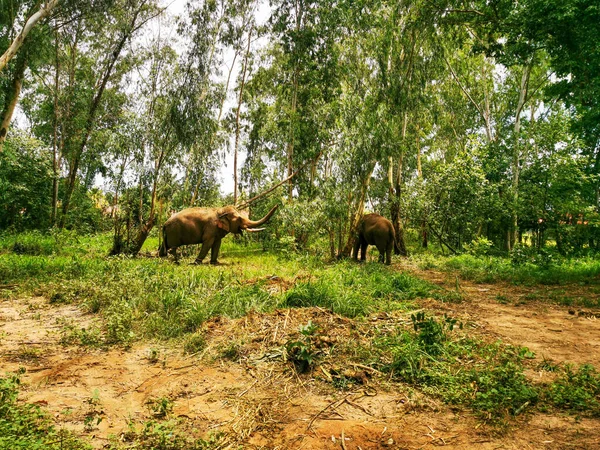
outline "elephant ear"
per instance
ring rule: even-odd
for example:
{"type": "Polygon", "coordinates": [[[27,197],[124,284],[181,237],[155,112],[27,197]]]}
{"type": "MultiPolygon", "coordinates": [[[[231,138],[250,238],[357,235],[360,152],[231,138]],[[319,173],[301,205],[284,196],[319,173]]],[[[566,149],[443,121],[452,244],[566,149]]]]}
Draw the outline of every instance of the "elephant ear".
{"type": "Polygon", "coordinates": [[[224,230],[228,232],[230,231],[230,224],[228,219],[227,218],[227,213],[225,213],[219,215],[217,221],[217,227],[224,230]]]}

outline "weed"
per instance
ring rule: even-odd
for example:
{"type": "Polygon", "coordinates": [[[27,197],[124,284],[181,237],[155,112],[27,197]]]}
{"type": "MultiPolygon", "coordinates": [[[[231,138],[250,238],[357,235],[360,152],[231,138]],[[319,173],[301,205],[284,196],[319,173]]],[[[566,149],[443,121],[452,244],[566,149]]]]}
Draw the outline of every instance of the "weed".
{"type": "Polygon", "coordinates": [[[510,299],[507,296],[498,294],[500,295],[496,295],[495,298],[497,302],[502,304],[506,304],[510,303],[510,299]]]}
{"type": "Polygon", "coordinates": [[[107,339],[107,342],[111,344],[121,344],[127,347],[130,345],[135,337],[135,335],[132,329],[133,323],[133,312],[129,304],[122,300],[113,302],[109,307],[106,313],[107,339]]]}
{"type": "Polygon", "coordinates": [[[146,358],[151,364],[156,364],[159,360],[159,351],[155,348],[150,348],[147,353],[146,358]]]}
{"type": "Polygon", "coordinates": [[[98,348],[104,345],[105,341],[99,328],[92,326],[88,328],[82,327],[80,328],[71,322],[67,321],[58,321],[62,326],[60,330],[60,338],[59,342],[63,345],[80,345],[86,347],[98,348]]]}
{"type": "Polygon", "coordinates": [[[40,353],[40,349],[32,346],[22,345],[18,350],[15,355],[15,359],[21,361],[31,362],[35,362],[39,360],[41,356],[40,353]]]}
{"type": "Polygon", "coordinates": [[[203,334],[199,332],[197,332],[186,337],[184,341],[183,348],[184,353],[189,354],[195,354],[201,352],[206,346],[206,340],[203,334]]]}
{"type": "Polygon", "coordinates": [[[445,315],[444,320],[438,321],[431,317],[427,318],[424,312],[410,315],[413,326],[415,332],[418,332],[417,340],[422,346],[427,353],[432,355],[437,354],[441,351],[443,344],[447,339],[447,333],[453,330],[455,325],[458,323],[461,330],[463,326],[461,321],[459,324],[458,320],[445,315]]]}
{"type": "Polygon", "coordinates": [[[99,396],[99,392],[96,388],[93,392],[92,396],[84,401],[87,405],[87,411],[84,418],[84,429],[86,432],[90,432],[94,430],[103,420],[104,411],[102,410],[99,396]]]}
{"type": "Polygon", "coordinates": [[[299,326],[299,333],[301,334],[301,338],[297,340],[288,340],[285,345],[287,360],[292,361],[297,372],[304,373],[310,370],[313,362],[317,355],[317,350],[313,341],[318,327],[310,321],[306,325],[299,326]]]}
{"type": "Polygon", "coordinates": [[[20,378],[24,370],[12,374],[8,374],[4,377],[0,377],[0,449],[55,450],[76,450],[91,449],[91,446],[75,437],[69,432],[65,430],[57,430],[53,424],[51,417],[42,410],[38,406],[18,401],[20,378]]]}
{"type": "Polygon", "coordinates": [[[223,348],[221,350],[219,353],[221,357],[230,360],[235,361],[239,359],[241,355],[241,345],[237,343],[231,342],[223,348]]]}
{"type": "Polygon", "coordinates": [[[586,412],[594,416],[600,415],[600,375],[594,367],[589,365],[582,365],[577,371],[570,365],[565,365],[560,376],[548,387],[547,396],[550,402],[557,407],[580,412],[586,412]]]}
{"type": "MultiPolygon", "coordinates": [[[[198,439],[190,438],[186,432],[179,431],[183,424],[182,421],[171,420],[164,422],[153,420],[145,423],[142,429],[138,434],[132,426],[127,434],[127,440],[133,444],[133,447],[129,445],[125,448],[134,448],[142,450],[209,450],[222,448],[225,442],[225,435],[219,431],[211,434],[205,439],[198,439]]],[[[122,448],[119,443],[112,443],[110,450],[116,450],[122,448]]]]}
{"type": "Polygon", "coordinates": [[[166,397],[163,397],[150,400],[146,403],[153,416],[157,418],[164,418],[171,414],[173,410],[173,401],[166,397]]]}

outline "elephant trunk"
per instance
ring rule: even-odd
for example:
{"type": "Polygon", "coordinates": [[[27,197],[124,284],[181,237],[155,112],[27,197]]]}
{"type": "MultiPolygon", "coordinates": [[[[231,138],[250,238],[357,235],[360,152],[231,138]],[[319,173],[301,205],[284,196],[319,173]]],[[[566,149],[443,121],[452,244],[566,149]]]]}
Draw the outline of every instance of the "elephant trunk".
{"type": "Polygon", "coordinates": [[[246,229],[253,229],[259,227],[268,221],[274,213],[278,207],[278,205],[275,205],[263,218],[257,221],[253,221],[248,219],[244,219],[243,224],[243,228],[246,229]]]}

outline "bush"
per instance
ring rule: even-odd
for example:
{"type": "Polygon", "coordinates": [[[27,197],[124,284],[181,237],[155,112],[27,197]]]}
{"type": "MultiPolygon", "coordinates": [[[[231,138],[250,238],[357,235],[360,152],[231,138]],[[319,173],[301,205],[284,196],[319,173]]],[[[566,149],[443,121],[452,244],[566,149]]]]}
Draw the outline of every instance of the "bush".
{"type": "Polygon", "coordinates": [[[466,244],[464,247],[465,251],[470,254],[476,256],[485,256],[489,255],[493,247],[493,242],[484,237],[477,237],[476,239],[472,240],[470,244],[466,244]]]}

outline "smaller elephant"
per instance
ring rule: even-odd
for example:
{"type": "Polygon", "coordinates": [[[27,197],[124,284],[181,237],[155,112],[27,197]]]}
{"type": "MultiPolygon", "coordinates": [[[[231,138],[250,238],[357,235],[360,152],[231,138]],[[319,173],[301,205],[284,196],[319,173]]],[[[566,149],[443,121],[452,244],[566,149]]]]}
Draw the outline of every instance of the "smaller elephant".
{"type": "Polygon", "coordinates": [[[358,260],[358,255],[359,247],[361,250],[361,261],[366,260],[367,250],[367,245],[375,245],[380,253],[379,262],[384,262],[384,255],[386,265],[391,265],[391,256],[392,250],[395,246],[395,231],[391,222],[383,216],[376,214],[366,214],[359,223],[357,231],[357,236],[353,250],[353,258],[358,260]]]}

